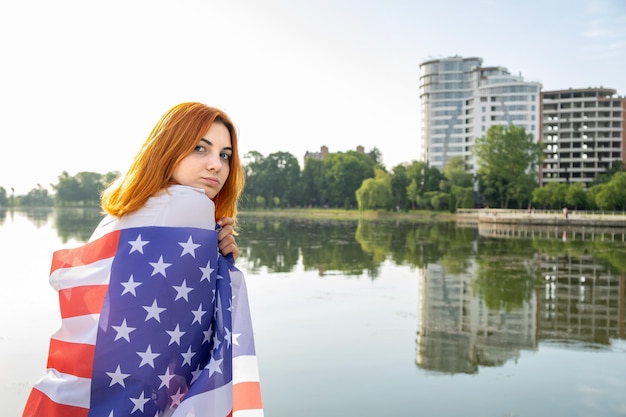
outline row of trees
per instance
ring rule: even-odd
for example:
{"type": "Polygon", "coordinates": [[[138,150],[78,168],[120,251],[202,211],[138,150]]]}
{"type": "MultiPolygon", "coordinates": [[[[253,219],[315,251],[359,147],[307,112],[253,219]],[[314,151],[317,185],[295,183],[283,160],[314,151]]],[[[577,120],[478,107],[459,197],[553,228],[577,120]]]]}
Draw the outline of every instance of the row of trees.
{"type": "MultiPolygon", "coordinates": [[[[480,167],[476,176],[466,170],[465,161],[459,157],[450,158],[441,171],[421,161],[399,164],[388,170],[383,166],[381,153],[375,148],[369,153],[353,151],[328,154],[324,159],[306,158],[302,170],[296,157],[286,152],[278,152],[265,156],[254,150],[244,156],[246,186],[241,203],[243,209],[267,209],[291,207],[327,207],[353,209],[407,210],[414,209],[449,210],[482,206],[505,208],[525,208],[530,207],[555,209],[564,206],[580,209],[622,210],[626,208],[626,175],[621,164],[613,166],[606,174],[598,176],[588,189],[581,184],[550,183],[543,187],[537,187],[537,168],[542,160],[543,153],[540,145],[522,127],[492,125],[483,137],[477,138],[473,149],[480,167]]],[[[49,195],[47,189],[39,186],[17,200],[0,186],[0,206],[16,204],[29,205],[98,205],[101,192],[120,173],[112,172],[104,174],[80,172],[73,177],[64,171],[52,187],[55,191],[54,196],[49,195]]]]}

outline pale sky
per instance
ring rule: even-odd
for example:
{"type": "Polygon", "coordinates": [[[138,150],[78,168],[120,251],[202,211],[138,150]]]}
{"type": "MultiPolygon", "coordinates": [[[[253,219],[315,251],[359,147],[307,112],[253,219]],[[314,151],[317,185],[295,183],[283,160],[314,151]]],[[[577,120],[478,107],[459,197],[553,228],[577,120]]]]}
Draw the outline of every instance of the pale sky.
{"type": "Polygon", "coordinates": [[[420,159],[419,64],[426,60],[456,55],[482,58],[485,66],[504,66],[513,74],[521,73],[525,80],[542,82],[543,90],[595,87],[615,88],[621,96],[626,95],[626,0],[449,0],[428,1],[376,0],[120,0],[95,1],[71,0],[3,0],[0,4],[0,185],[21,195],[40,184],[47,188],[62,173],[123,171],[163,112],[183,101],[198,101],[225,109],[239,128],[241,154],[256,150],[265,156],[280,151],[292,153],[301,163],[305,151],[318,151],[323,144],[332,152],[344,152],[364,145],[366,152],[377,146],[388,169],[398,164],[420,159]]]}

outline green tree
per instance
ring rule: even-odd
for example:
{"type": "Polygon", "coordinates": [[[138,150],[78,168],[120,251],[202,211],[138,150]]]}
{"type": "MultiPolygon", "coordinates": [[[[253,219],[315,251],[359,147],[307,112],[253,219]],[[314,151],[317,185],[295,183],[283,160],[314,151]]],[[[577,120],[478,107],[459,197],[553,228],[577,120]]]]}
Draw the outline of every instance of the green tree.
{"type": "Polygon", "coordinates": [[[392,169],[391,178],[391,190],[393,203],[397,207],[405,210],[409,210],[409,200],[407,197],[407,188],[409,184],[409,180],[407,174],[407,164],[399,164],[392,169]]]}
{"type": "Polygon", "coordinates": [[[365,179],[374,177],[374,169],[376,162],[367,155],[354,151],[350,151],[345,153],[337,153],[329,154],[324,160],[324,176],[326,181],[328,196],[328,204],[333,207],[342,207],[348,209],[357,207],[356,194],[356,190],[360,188],[365,179]]]}
{"type": "Polygon", "coordinates": [[[602,210],[626,210],[626,172],[622,171],[615,174],[608,183],[601,185],[602,187],[596,196],[596,205],[602,210]]]}
{"type": "Polygon", "coordinates": [[[356,192],[356,197],[359,210],[374,209],[391,209],[393,205],[393,200],[391,182],[391,176],[381,168],[375,168],[375,178],[369,178],[363,181],[362,185],[356,192]]]}
{"type": "Polygon", "coordinates": [[[321,191],[325,189],[324,168],[324,164],[321,159],[311,158],[306,158],[304,161],[304,167],[301,174],[301,203],[305,206],[321,207],[327,204],[324,193],[321,191]]]}
{"type": "Polygon", "coordinates": [[[531,200],[532,191],[536,186],[536,169],[542,158],[541,146],[534,141],[531,134],[527,134],[524,128],[513,125],[506,126],[492,125],[487,131],[485,136],[477,138],[473,147],[473,151],[478,161],[479,168],[477,174],[479,181],[479,188],[487,203],[492,206],[506,208],[512,201],[520,207],[531,200]]]}
{"type": "Polygon", "coordinates": [[[445,178],[442,182],[441,187],[442,191],[449,194],[449,209],[453,211],[458,208],[470,208],[474,207],[473,195],[472,191],[473,183],[473,177],[471,173],[466,170],[463,157],[451,157],[446,163],[442,171],[445,178]]]}
{"type": "Polygon", "coordinates": [[[576,182],[569,185],[566,191],[565,196],[565,202],[567,206],[577,210],[584,209],[586,208],[587,197],[583,182],[576,182]]]}
{"type": "Polygon", "coordinates": [[[8,199],[7,191],[4,187],[0,187],[0,207],[4,207],[8,206],[9,202],[9,197],[8,199]]]}
{"type": "Polygon", "coordinates": [[[49,194],[48,190],[42,187],[41,184],[37,184],[36,188],[30,190],[26,195],[21,198],[20,205],[25,206],[49,207],[53,206],[53,198],[49,194]]]}

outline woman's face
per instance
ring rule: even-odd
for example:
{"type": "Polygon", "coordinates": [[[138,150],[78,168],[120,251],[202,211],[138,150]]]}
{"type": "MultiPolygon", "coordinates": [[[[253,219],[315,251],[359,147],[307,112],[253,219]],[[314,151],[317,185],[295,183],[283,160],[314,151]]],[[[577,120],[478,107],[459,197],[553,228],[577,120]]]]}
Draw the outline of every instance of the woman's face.
{"type": "Polygon", "coordinates": [[[233,152],[229,130],[223,123],[218,122],[214,122],[200,140],[193,151],[183,159],[175,169],[172,176],[176,182],[182,185],[204,189],[205,193],[210,199],[214,199],[225,183],[230,173],[230,161],[233,152]]]}

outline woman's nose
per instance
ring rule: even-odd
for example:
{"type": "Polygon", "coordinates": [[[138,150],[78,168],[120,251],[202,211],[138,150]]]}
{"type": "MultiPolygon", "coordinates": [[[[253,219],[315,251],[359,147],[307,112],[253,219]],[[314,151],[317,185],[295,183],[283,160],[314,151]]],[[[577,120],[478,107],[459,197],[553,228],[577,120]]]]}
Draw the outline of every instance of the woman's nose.
{"type": "Polygon", "coordinates": [[[219,153],[214,153],[212,152],[207,155],[207,167],[209,170],[213,170],[218,171],[221,167],[221,162],[219,153]]]}

